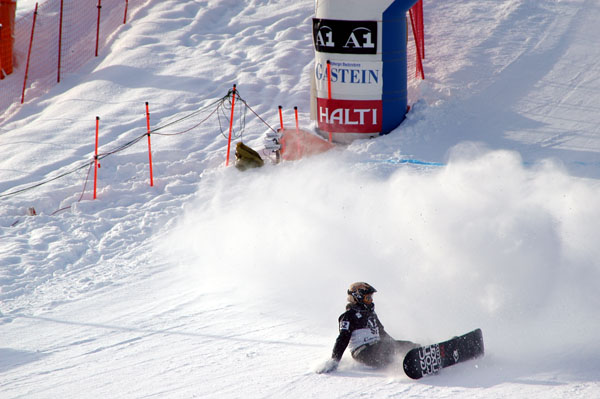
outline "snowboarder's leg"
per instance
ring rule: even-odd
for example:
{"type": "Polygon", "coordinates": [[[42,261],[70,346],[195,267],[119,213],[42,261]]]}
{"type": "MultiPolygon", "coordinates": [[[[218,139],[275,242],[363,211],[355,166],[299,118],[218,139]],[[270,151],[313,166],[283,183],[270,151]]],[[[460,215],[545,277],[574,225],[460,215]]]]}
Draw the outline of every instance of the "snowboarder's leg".
{"type": "Polygon", "coordinates": [[[388,341],[379,341],[379,342],[359,348],[356,351],[352,353],[354,359],[364,364],[372,367],[379,368],[387,366],[393,362],[395,349],[392,343],[388,341]]]}
{"type": "Polygon", "coordinates": [[[357,349],[352,355],[354,359],[368,366],[379,368],[386,367],[392,364],[397,358],[402,357],[411,349],[419,346],[409,341],[396,341],[390,337],[386,337],[376,343],[357,349]]]}
{"type": "Polygon", "coordinates": [[[395,340],[396,348],[397,353],[401,354],[403,356],[409,351],[412,349],[420,347],[420,345],[411,341],[395,340]]]}

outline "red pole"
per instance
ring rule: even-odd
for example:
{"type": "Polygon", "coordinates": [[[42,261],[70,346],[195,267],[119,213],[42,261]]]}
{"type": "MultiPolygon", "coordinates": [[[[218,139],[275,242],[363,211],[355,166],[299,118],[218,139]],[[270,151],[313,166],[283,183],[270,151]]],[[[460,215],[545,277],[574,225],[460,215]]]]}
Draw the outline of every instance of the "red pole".
{"type": "Polygon", "coordinates": [[[295,115],[296,131],[298,134],[299,132],[299,126],[298,113],[298,109],[296,105],[294,108],[295,115]]]}
{"type": "Polygon", "coordinates": [[[127,20],[128,3],[128,0],[125,0],[125,8],[124,15],[123,24],[126,24],[127,20]]]}
{"type": "Polygon", "coordinates": [[[231,109],[230,124],[228,140],[227,153],[226,162],[226,166],[228,166],[229,162],[230,154],[230,150],[232,134],[233,124],[234,113],[234,109],[236,93],[236,86],[234,83],[233,87],[232,96],[232,104],[231,109]]]}
{"type": "Polygon", "coordinates": [[[97,23],[97,32],[96,45],[95,54],[96,58],[98,56],[99,40],[100,25],[101,11],[101,0],[98,0],[98,4],[97,6],[98,10],[97,23]]]}
{"type": "Polygon", "coordinates": [[[327,60],[327,76],[328,94],[328,99],[330,100],[332,99],[331,88],[331,65],[329,60],[327,60]]]}
{"type": "Polygon", "coordinates": [[[286,146],[285,138],[283,137],[284,127],[282,113],[282,107],[280,104],[278,107],[279,112],[280,124],[280,130],[282,134],[282,136],[280,140],[281,149],[280,152],[282,154],[285,152],[286,146]]]}
{"type": "MultiPolygon", "coordinates": [[[[331,100],[332,98],[331,87],[331,65],[329,60],[327,60],[327,73],[328,93],[328,100],[331,100]]],[[[329,141],[331,144],[332,140],[332,132],[329,132],[329,141]]]]}
{"type": "Polygon", "coordinates": [[[145,103],[146,109],[147,133],[148,139],[149,164],[150,178],[150,185],[152,188],[153,184],[153,171],[152,160],[151,147],[151,143],[150,132],[151,134],[150,125],[149,103],[147,102],[145,103]]]}
{"type": "Polygon", "coordinates": [[[0,80],[4,79],[4,75],[2,69],[3,48],[2,41],[2,25],[0,22],[0,80]]]}
{"type": "Polygon", "coordinates": [[[98,162],[98,147],[99,125],[99,121],[100,119],[97,115],[96,120],[96,127],[95,146],[94,167],[94,180],[93,195],[93,199],[95,200],[97,196],[97,175],[98,167],[100,166],[98,162]]]}
{"type": "Polygon", "coordinates": [[[298,108],[296,105],[294,108],[295,115],[296,131],[297,135],[296,137],[297,149],[298,157],[300,158],[301,153],[300,140],[299,123],[298,116],[298,108]]]}
{"type": "Polygon", "coordinates": [[[281,131],[285,130],[284,129],[282,113],[282,107],[280,104],[278,108],[279,109],[279,113],[280,123],[281,131]]]}
{"type": "Polygon", "coordinates": [[[26,67],[22,92],[21,103],[22,105],[24,102],[24,98],[26,85],[28,76],[28,72],[30,61],[32,46],[34,35],[36,21],[37,17],[38,3],[36,2],[33,19],[31,35],[27,58],[26,67]]]}
{"type": "Polygon", "coordinates": [[[420,35],[421,49],[421,55],[424,60],[425,58],[425,50],[424,31],[424,27],[423,6],[423,1],[419,0],[418,4],[417,2],[417,7],[419,15],[419,20],[418,18],[420,35]]]}
{"type": "Polygon", "coordinates": [[[60,6],[59,27],[58,49],[58,57],[57,78],[57,83],[61,82],[60,81],[61,59],[62,39],[63,17],[63,6],[64,0],[61,0],[60,6]]]}

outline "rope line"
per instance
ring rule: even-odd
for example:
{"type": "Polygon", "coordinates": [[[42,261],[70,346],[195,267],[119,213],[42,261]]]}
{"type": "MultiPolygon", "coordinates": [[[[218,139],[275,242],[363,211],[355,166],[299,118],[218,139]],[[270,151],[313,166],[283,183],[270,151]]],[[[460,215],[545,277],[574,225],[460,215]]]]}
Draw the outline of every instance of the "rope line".
{"type": "MultiPolygon", "coordinates": [[[[87,161],[56,176],[17,190],[6,192],[0,194],[0,200],[8,198],[34,189],[50,183],[77,172],[87,167],[88,170],[82,193],[78,201],[81,201],[85,192],[90,173],[95,160],[100,160],[129,148],[136,144],[148,135],[155,134],[163,136],[173,136],[185,134],[198,127],[204,123],[216,114],[218,119],[221,135],[227,138],[225,131],[229,128],[224,128],[222,124],[221,118],[224,118],[228,126],[229,122],[229,115],[231,108],[231,101],[233,98],[233,90],[230,89],[226,95],[205,106],[182,117],[155,128],[113,149],[99,154],[91,160],[87,161]],[[171,133],[161,132],[163,130],[181,123],[205,112],[210,109],[213,110],[202,120],[190,127],[180,131],[171,133]]],[[[239,94],[239,90],[236,89],[235,95],[238,100],[246,106],[242,109],[238,108],[237,114],[240,121],[236,134],[232,134],[232,139],[238,139],[242,137],[246,124],[246,117],[248,108],[262,122],[272,130],[275,131],[266,121],[257,114],[239,94]]],[[[69,208],[71,206],[56,210],[53,214],[69,208]]]]}
{"type": "Polygon", "coordinates": [[[372,160],[367,160],[362,163],[387,163],[397,165],[404,165],[409,164],[413,165],[430,166],[440,167],[447,166],[443,163],[430,161],[417,160],[419,159],[403,158],[405,159],[394,159],[372,160]]]}
{"type": "Polygon", "coordinates": [[[257,113],[248,105],[246,101],[241,98],[239,98],[250,111],[260,120],[271,130],[275,133],[277,133],[277,131],[271,126],[257,113]]]}
{"type": "Polygon", "coordinates": [[[92,161],[85,164],[63,173],[55,177],[39,182],[28,187],[11,192],[7,193],[0,194],[0,199],[3,198],[16,195],[29,190],[36,188],[54,181],[71,174],[76,172],[86,167],[90,163],[94,163],[92,161]]]}

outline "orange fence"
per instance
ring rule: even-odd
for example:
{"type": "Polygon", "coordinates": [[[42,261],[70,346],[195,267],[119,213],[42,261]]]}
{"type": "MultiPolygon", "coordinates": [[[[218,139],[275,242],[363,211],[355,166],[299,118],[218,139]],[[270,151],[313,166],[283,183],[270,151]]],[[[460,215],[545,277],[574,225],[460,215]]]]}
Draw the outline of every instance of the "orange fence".
{"type": "Polygon", "coordinates": [[[16,0],[0,0],[0,79],[4,79],[5,76],[12,73],[13,69],[13,55],[14,29],[16,6],[16,0]]]}
{"type": "MultiPolygon", "coordinates": [[[[0,83],[0,124],[16,113],[23,102],[41,96],[58,83],[63,75],[77,70],[96,56],[100,50],[110,41],[114,34],[135,12],[150,0],[48,0],[40,4],[36,14],[25,15],[14,21],[14,10],[16,6],[16,0],[0,0],[0,23],[4,24],[0,31],[0,76],[5,77],[0,83]],[[2,22],[6,18],[8,27],[2,22]]],[[[415,41],[409,41],[409,51],[416,52],[414,62],[409,60],[409,68],[416,70],[415,77],[425,78],[421,61],[424,57],[423,5],[421,0],[410,11],[411,26],[415,41]]]]}
{"type": "Polygon", "coordinates": [[[423,1],[419,0],[409,11],[409,15],[411,23],[411,28],[414,40],[415,55],[415,77],[418,78],[425,79],[422,61],[425,57],[424,21],[423,16],[423,1]]]}
{"type": "MultiPolygon", "coordinates": [[[[11,59],[14,65],[12,73],[0,81],[0,124],[19,110],[22,102],[34,99],[42,95],[58,83],[64,75],[76,71],[96,56],[99,50],[108,44],[118,29],[131,19],[129,18],[149,0],[47,0],[37,6],[37,14],[24,15],[14,20],[14,45],[11,59]]],[[[6,32],[3,26],[0,50],[4,45],[6,32]]],[[[6,71],[6,60],[2,59],[2,68],[6,71]]],[[[0,0],[1,4],[14,2],[11,0],[0,0]]]]}

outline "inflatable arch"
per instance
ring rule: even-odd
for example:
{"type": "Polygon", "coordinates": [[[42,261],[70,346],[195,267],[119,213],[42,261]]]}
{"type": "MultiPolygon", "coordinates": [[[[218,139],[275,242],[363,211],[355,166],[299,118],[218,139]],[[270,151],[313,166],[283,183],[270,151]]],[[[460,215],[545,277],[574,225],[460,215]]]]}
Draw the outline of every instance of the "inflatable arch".
{"type": "Polygon", "coordinates": [[[406,13],[418,0],[316,0],[313,24],[313,38],[315,57],[311,94],[311,119],[316,122],[318,132],[325,137],[337,142],[349,142],[358,138],[367,138],[389,133],[404,120],[407,109],[407,26],[406,13]]]}

